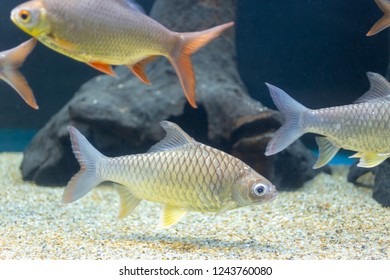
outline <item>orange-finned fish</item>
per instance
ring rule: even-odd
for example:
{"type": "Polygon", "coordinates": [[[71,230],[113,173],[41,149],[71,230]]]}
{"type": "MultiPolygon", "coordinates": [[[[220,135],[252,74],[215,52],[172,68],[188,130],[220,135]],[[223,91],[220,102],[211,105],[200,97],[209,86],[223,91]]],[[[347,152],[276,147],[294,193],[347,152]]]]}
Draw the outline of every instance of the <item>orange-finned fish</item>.
{"type": "Polygon", "coordinates": [[[28,105],[35,109],[39,108],[37,104],[34,96],[32,91],[23,75],[17,70],[23,63],[26,58],[32,51],[36,44],[36,39],[31,39],[12,49],[0,52],[0,78],[6,82],[17,91],[19,95],[23,98],[28,105]]]}
{"type": "Polygon", "coordinates": [[[111,65],[127,65],[138,78],[146,84],[151,84],[144,72],[144,66],[158,56],[164,56],[169,60],[175,69],[189,103],[196,109],[195,92],[195,77],[190,56],[199,49],[218,36],[225,30],[233,25],[233,21],[204,31],[185,33],[179,33],[171,31],[142,12],[135,3],[129,0],[34,0],[22,4],[13,9],[11,13],[11,19],[17,26],[47,46],[60,53],[87,64],[109,75],[115,75],[111,65]]]}
{"type": "Polygon", "coordinates": [[[189,211],[222,213],[228,210],[251,205],[255,205],[275,199],[277,195],[277,191],[274,185],[243,162],[235,157],[216,149],[197,142],[174,123],[164,121],[160,124],[166,132],[166,137],[150,149],[148,153],[116,157],[106,157],[93,147],[81,133],[75,127],[69,127],[73,151],[81,167],[79,172],[73,176],[64,192],[63,201],[67,203],[77,200],[85,195],[94,187],[104,181],[111,181],[121,185],[116,186],[120,196],[121,206],[120,217],[123,218],[133,211],[142,199],[163,204],[159,227],[168,227],[174,224],[189,211]]]}
{"type": "Polygon", "coordinates": [[[384,14],[372,27],[366,35],[371,36],[376,34],[388,27],[390,26],[390,2],[387,0],[375,0],[378,6],[384,14]]]}
{"type": "Polygon", "coordinates": [[[351,158],[360,158],[358,166],[367,168],[374,167],[390,157],[390,84],[385,78],[378,74],[369,72],[367,73],[370,84],[370,89],[353,104],[312,110],[307,108],[296,101],[280,89],[267,83],[272,98],[276,106],[285,115],[285,123],[276,132],[266,148],[266,155],[273,155],[283,150],[293,142],[306,133],[316,133],[324,136],[316,137],[316,140],[319,147],[319,156],[314,168],[318,168],[323,166],[329,162],[341,148],[357,152],[351,158]]]}

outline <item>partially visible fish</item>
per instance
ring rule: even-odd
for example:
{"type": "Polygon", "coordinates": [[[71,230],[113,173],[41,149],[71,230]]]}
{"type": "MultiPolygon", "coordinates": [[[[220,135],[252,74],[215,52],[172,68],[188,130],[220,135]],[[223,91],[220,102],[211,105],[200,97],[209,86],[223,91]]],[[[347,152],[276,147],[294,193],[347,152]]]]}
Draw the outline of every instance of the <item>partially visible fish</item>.
{"type": "Polygon", "coordinates": [[[388,27],[390,26],[390,2],[387,0],[375,0],[378,6],[384,14],[372,27],[366,35],[371,36],[376,34],[388,27]]]}
{"type": "Polygon", "coordinates": [[[121,185],[116,187],[120,195],[121,207],[119,218],[123,218],[133,211],[142,199],[163,204],[159,228],[169,227],[174,224],[189,211],[208,212],[217,212],[222,213],[228,210],[250,205],[254,205],[273,200],[277,195],[277,189],[266,179],[240,160],[219,150],[197,142],[184,132],[175,124],[164,120],[161,125],[166,132],[165,138],[151,148],[148,153],[111,158],[103,155],[93,147],[81,133],[74,127],[68,127],[71,139],[73,151],[81,167],[80,171],[71,179],[64,192],[63,201],[69,203],[78,200],[103,181],[111,181],[121,185]]]}
{"type": "Polygon", "coordinates": [[[18,93],[25,101],[28,105],[35,109],[39,108],[37,104],[34,96],[32,91],[23,75],[17,70],[23,63],[26,58],[32,51],[36,44],[36,39],[31,39],[12,49],[6,51],[0,52],[0,79],[4,80],[7,83],[18,92],[18,93]]]}
{"type": "Polygon", "coordinates": [[[341,148],[357,152],[351,157],[360,159],[358,166],[367,168],[374,167],[390,157],[390,85],[385,78],[378,74],[368,72],[367,74],[370,84],[370,90],[357,100],[355,104],[312,110],[305,107],[293,99],[280,89],[267,83],[272,98],[276,106],[285,115],[285,122],[279,130],[278,129],[269,143],[268,143],[265,154],[268,156],[278,153],[286,148],[305,133],[316,133],[326,137],[316,137],[316,141],[319,147],[319,156],[317,161],[313,168],[319,168],[327,164],[336,154],[341,148]]]}
{"type": "Polygon", "coordinates": [[[195,91],[195,77],[190,56],[234,24],[233,22],[223,24],[204,31],[185,33],[179,33],[171,31],[142,12],[134,0],[130,2],[126,0],[34,0],[22,4],[13,9],[11,13],[11,19],[17,26],[50,48],[60,53],[87,64],[109,75],[116,76],[111,65],[127,65],[132,72],[145,84],[151,84],[144,71],[145,65],[152,61],[158,56],[165,56],[173,66],[178,76],[185,94],[192,107],[196,108],[195,91]]]}

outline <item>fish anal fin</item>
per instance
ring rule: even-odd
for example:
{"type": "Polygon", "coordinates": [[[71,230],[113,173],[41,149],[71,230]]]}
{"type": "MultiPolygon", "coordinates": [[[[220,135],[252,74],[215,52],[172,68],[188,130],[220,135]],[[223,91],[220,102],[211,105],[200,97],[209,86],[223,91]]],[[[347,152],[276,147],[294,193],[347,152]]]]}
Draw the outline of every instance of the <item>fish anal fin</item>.
{"type": "Polygon", "coordinates": [[[148,85],[151,85],[151,83],[149,79],[147,77],[145,73],[145,66],[149,63],[156,59],[156,56],[151,56],[144,59],[133,65],[130,65],[128,66],[129,68],[138,79],[142,82],[148,85]]]}
{"type": "Polygon", "coordinates": [[[163,121],[161,122],[160,123],[161,127],[165,130],[166,134],[166,136],[159,142],[151,147],[148,152],[155,152],[164,151],[180,147],[187,144],[196,143],[196,141],[192,138],[177,125],[171,122],[167,121],[163,121]]]}
{"type": "Polygon", "coordinates": [[[104,73],[113,77],[116,77],[116,74],[112,68],[111,65],[103,63],[97,62],[89,62],[88,65],[104,73]]]}
{"type": "Polygon", "coordinates": [[[390,155],[390,154],[378,154],[370,152],[363,152],[362,154],[361,152],[361,157],[359,162],[357,166],[359,167],[370,168],[374,167],[378,165],[388,158],[390,155]]]}
{"type": "Polygon", "coordinates": [[[322,167],[326,165],[336,154],[339,150],[340,148],[334,145],[327,137],[317,136],[315,139],[319,148],[319,155],[317,160],[314,166],[313,165],[313,169],[317,169],[322,167]]]}
{"type": "Polygon", "coordinates": [[[117,190],[120,197],[120,211],[118,217],[120,219],[122,219],[129,215],[137,206],[140,202],[141,200],[134,196],[125,186],[119,185],[116,184],[115,187],[117,190]]]}
{"type": "Polygon", "coordinates": [[[177,223],[188,211],[182,210],[174,206],[169,205],[165,205],[163,209],[160,217],[160,221],[156,228],[160,229],[167,228],[177,223]]]}
{"type": "Polygon", "coordinates": [[[233,21],[199,32],[181,33],[177,33],[177,42],[176,46],[168,58],[173,66],[178,76],[186,97],[188,101],[193,108],[197,108],[195,94],[195,84],[196,86],[195,76],[191,60],[191,55],[211,41],[217,37],[224,31],[234,25],[233,21]]]}

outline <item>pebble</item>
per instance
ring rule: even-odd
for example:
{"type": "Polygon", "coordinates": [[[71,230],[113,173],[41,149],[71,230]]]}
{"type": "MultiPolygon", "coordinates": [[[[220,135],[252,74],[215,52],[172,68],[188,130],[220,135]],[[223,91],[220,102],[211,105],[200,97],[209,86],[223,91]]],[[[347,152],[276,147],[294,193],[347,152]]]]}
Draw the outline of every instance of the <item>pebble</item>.
{"type": "Polygon", "coordinates": [[[356,187],[346,181],[348,166],[333,166],[333,175],[321,173],[298,190],[280,193],[278,199],[272,203],[229,211],[222,215],[190,213],[177,224],[169,229],[156,230],[161,205],[143,201],[131,215],[122,220],[117,219],[119,208],[119,196],[110,186],[99,186],[77,202],[65,205],[61,202],[63,187],[42,187],[22,180],[19,169],[23,155],[19,153],[0,153],[0,259],[141,259],[145,260],[162,259],[176,260],[181,259],[329,259],[390,259],[390,209],[381,206],[371,198],[371,188],[356,187]]]}

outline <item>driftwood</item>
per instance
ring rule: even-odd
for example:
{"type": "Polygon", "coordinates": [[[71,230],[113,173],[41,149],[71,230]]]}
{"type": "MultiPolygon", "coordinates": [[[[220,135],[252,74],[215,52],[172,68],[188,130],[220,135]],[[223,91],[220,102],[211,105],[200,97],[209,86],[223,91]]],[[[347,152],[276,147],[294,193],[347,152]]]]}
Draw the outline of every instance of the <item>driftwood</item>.
{"type": "MultiPolygon", "coordinates": [[[[287,168],[282,168],[284,160],[277,157],[264,157],[265,147],[273,133],[280,125],[280,115],[249,96],[236,69],[235,31],[233,27],[193,56],[193,62],[197,80],[197,99],[198,109],[192,109],[187,103],[175,72],[166,59],[160,59],[149,66],[147,72],[153,86],[142,85],[125,67],[117,67],[118,78],[99,76],[85,84],[65,107],[47,123],[45,127],[37,134],[25,151],[21,168],[24,179],[34,181],[41,185],[64,185],[79,168],[71,150],[66,126],[72,124],[79,128],[86,137],[103,153],[110,156],[144,152],[153,144],[164,136],[158,121],[169,120],[175,122],[197,140],[226,151],[242,159],[268,178],[287,187],[299,186],[316,174],[311,169],[314,159],[310,153],[298,143],[279,155],[288,155],[293,162],[299,160],[300,164],[290,164],[287,168]]],[[[157,0],[151,12],[152,17],[174,31],[188,31],[201,30],[223,23],[235,20],[235,0],[157,0]]]]}

